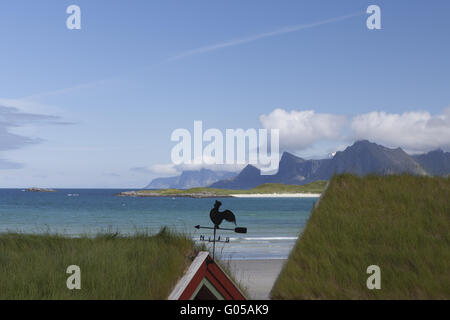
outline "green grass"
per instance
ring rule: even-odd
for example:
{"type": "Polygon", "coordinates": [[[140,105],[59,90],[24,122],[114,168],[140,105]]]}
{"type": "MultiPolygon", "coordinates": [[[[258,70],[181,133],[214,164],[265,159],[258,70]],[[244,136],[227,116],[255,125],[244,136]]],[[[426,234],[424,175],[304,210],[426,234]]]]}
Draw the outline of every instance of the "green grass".
{"type": "Polygon", "coordinates": [[[178,280],[194,258],[198,249],[189,237],[173,233],[164,228],[158,234],[153,236],[143,233],[125,237],[115,234],[105,234],[94,237],[68,238],[56,235],[0,234],[0,299],[166,299],[178,280]],[[67,290],[66,281],[70,274],[66,274],[66,270],[69,265],[78,265],[81,269],[81,290],[67,290]]]}
{"type": "Polygon", "coordinates": [[[350,175],[334,176],[319,205],[314,209],[305,229],[298,241],[272,290],[271,297],[275,299],[450,299],[450,178],[407,176],[369,176],[362,178],[350,175]],[[381,269],[381,290],[368,290],[365,282],[369,276],[366,272],[368,265],[378,265],[381,269]]]}
{"type": "Polygon", "coordinates": [[[280,193],[321,193],[325,187],[327,181],[317,181],[304,185],[291,185],[275,183],[266,183],[252,189],[244,190],[220,189],[204,187],[185,189],[172,189],[150,190],[142,190],[136,192],[141,195],[157,193],[163,196],[173,196],[185,194],[196,194],[205,193],[226,196],[232,194],[257,194],[280,193]]]}

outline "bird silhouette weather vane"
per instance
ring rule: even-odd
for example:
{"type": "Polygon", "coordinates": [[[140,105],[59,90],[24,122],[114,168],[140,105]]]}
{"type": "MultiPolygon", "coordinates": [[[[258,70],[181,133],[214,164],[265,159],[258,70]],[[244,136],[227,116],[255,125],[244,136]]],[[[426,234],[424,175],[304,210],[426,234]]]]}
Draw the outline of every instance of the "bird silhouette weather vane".
{"type": "Polygon", "coordinates": [[[205,241],[213,243],[213,261],[215,256],[215,244],[218,242],[229,243],[229,237],[227,237],[222,241],[220,235],[216,240],[216,230],[233,231],[237,233],[247,233],[247,228],[243,227],[227,228],[221,228],[220,225],[224,220],[236,224],[236,220],[235,216],[233,212],[229,210],[219,211],[219,209],[222,204],[221,202],[216,200],[213,208],[210,212],[210,218],[214,225],[214,227],[207,227],[198,225],[194,227],[197,229],[213,229],[214,231],[213,240],[209,237],[206,241],[204,235],[200,235],[200,241],[205,241]]]}

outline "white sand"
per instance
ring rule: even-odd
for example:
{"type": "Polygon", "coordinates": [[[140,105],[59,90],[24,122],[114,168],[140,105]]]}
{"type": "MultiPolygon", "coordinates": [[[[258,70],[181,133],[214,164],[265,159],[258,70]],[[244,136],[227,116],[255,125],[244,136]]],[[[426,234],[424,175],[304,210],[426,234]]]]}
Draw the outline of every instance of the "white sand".
{"type": "Polygon", "coordinates": [[[272,194],[232,194],[229,196],[240,198],[316,198],[320,197],[321,194],[315,193],[290,193],[282,194],[278,193],[274,193],[272,194]]]}
{"type": "Polygon", "coordinates": [[[253,299],[264,300],[269,299],[270,292],[286,260],[282,259],[273,260],[231,260],[224,263],[228,263],[231,271],[235,278],[246,290],[249,296],[248,299],[253,299]]]}

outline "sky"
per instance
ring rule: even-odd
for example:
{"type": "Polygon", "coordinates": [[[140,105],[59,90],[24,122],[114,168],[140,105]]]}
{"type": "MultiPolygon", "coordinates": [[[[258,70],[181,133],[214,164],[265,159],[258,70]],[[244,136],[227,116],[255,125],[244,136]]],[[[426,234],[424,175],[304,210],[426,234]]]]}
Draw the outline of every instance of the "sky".
{"type": "Polygon", "coordinates": [[[401,147],[409,153],[421,153],[440,148],[450,152],[450,40],[449,1],[239,1],[209,0],[119,1],[107,0],[35,1],[16,0],[0,2],[0,188],[46,187],[63,188],[136,188],[145,186],[154,177],[176,175],[182,168],[171,163],[171,133],[178,128],[193,130],[194,120],[201,120],[205,129],[262,128],[280,130],[280,148],[306,158],[323,157],[360,139],[366,139],[390,147],[401,147]],[[366,25],[368,5],[378,5],[381,10],[381,30],[369,30],[366,25]],[[68,30],[66,8],[77,4],[81,10],[81,30],[68,30]]]}

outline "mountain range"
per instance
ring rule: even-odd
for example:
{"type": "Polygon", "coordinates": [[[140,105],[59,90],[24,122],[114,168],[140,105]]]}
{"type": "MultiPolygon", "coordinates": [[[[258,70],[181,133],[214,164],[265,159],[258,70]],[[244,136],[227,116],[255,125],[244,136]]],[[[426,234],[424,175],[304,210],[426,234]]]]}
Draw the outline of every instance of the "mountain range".
{"type": "Polygon", "coordinates": [[[249,164],[238,174],[234,173],[217,172],[205,169],[198,171],[185,171],[178,177],[154,179],[146,188],[179,188],[183,189],[195,186],[209,186],[214,188],[233,189],[246,189],[253,188],[264,183],[278,183],[300,185],[319,180],[329,180],[333,174],[351,173],[363,176],[367,174],[400,174],[405,173],[417,175],[436,175],[445,176],[450,175],[450,153],[439,150],[432,151],[428,153],[419,155],[409,155],[400,148],[392,149],[365,140],[361,140],[348,147],[343,151],[337,151],[331,159],[309,160],[298,157],[288,152],[284,152],[279,163],[279,169],[276,175],[261,175],[259,169],[249,164]]]}
{"type": "Polygon", "coordinates": [[[416,155],[412,157],[423,167],[425,171],[432,175],[446,176],[450,174],[450,152],[445,152],[441,150],[436,150],[430,152],[426,154],[416,155]]]}
{"type": "Polygon", "coordinates": [[[170,188],[183,189],[187,189],[197,187],[202,187],[210,185],[220,180],[229,179],[237,175],[233,172],[219,171],[214,171],[207,169],[201,169],[199,170],[190,170],[184,171],[178,176],[163,178],[157,178],[152,180],[144,189],[163,189],[170,188]]]}

